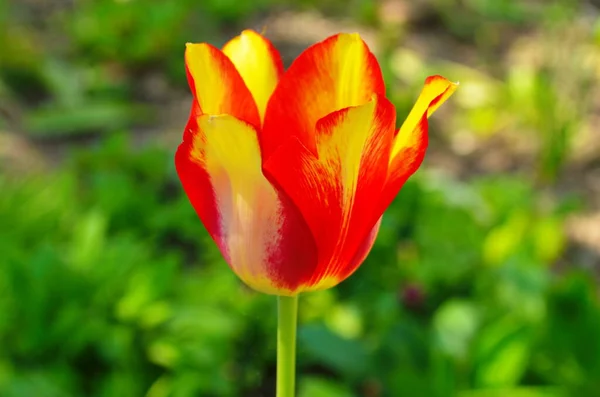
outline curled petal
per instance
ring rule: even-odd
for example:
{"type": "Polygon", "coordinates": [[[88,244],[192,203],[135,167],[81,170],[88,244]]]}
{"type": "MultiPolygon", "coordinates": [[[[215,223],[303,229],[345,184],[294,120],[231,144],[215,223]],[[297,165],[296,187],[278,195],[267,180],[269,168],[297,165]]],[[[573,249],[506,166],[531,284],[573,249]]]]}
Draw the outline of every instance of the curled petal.
{"type": "Polygon", "coordinates": [[[185,57],[186,69],[190,88],[200,108],[200,113],[214,115],[229,114],[254,126],[260,127],[260,118],[258,110],[251,93],[230,59],[218,49],[206,43],[192,44],[187,43],[185,57]]]}
{"type": "Polygon", "coordinates": [[[395,123],[395,110],[392,104],[384,98],[375,96],[372,100],[361,106],[343,109],[326,116],[317,123],[315,140],[317,153],[310,152],[295,136],[279,148],[264,164],[265,174],[288,195],[299,209],[311,230],[317,244],[319,256],[319,265],[305,290],[321,289],[335,285],[351,274],[366,256],[364,241],[371,241],[368,245],[369,250],[373,242],[369,236],[381,214],[373,201],[380,194],[386,179],[395,123]]]}
{"type": "Polygon", "coordinates": [[[191,122],[188,126],[197,126],[197,130],[190,130],[176,153],[176,167],[186,193],[208,231],[215,241],[229,265],[242,280],[252,288],[265,293],[283,295],[293,295],[312,275],[317,259],[315,243],[306,224],[289,200],[272,186],[262,174],[260,153],[255,130],[252,126],[229,115],[214,116],[200,115],[195,124],[191,122]]]}
{"type": "Polygon", "coordinates": [[[276,86],[283,72],[283,64],[279,53],[269,40],[252,30],[244,30],[241,34],[230,41],[223,48],[223,52],[233,63],[243,79],[252,94],[262,118],[263,118],[268,101],[276,86]]]}
{"type": "Polygon", "coordinates": [[[400,132],[396,137],[392,153],[392,158],[396,157],[402,150],[408,147],[417,145],[420,138],[418,125],[422,122],[423,117],[428,118],[452,95],[457,88],[459,84],[453,83],[441,76],[436,75],[428,77],[425,82],[424,86],[415,104],[409,114],[400,128],[400,132]]]}
{"type": "Polygon", "coordinates": [[[458,83],[453,83],[441,76],[430,76],[426,80],[419,97],[395,138],[391,156],[387,182],[379,204],[382,212],[388,207],[396,196],[407,179],[418,169],[424,158],[428,142],[428,119],[438,107],[450,97],[458,87],[458,83]]]}
{"type": "Polygon", "coordinates": [[[338,34],[310,47],[297,58],[283,76],[268,102],[263,129],[260,136],[263,155],[266,160],[282,143],[287,142],[291,136],[296,136],[304,146],[315,154],[317,149],[314,134],[316,122],[331,113],[345,108],[362,105],[369,101],[374,94],[385,96],[385,87],[380,68],[375,58],[358,34],[338,34]]]}

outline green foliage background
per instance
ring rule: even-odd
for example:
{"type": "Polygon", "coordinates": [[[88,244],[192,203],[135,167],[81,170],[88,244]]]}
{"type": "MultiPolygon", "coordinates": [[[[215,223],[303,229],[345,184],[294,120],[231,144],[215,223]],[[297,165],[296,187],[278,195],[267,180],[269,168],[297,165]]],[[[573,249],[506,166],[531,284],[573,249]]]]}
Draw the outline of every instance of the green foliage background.
{"type": "MultiPolygon", "coordinates": [[[[438,73],[462,82],[458,92],[431,121],[431,148],[424,167],[408,182],[385,216],[378,241],[363,267],[336,289],[301,296],[299,340],[299,397],[403,396],[516,397],[600,396],[600,305],[596,275],[600,261],[600,245],[585,245],[567,230],[572,218],[586,219],[600,208],[591,172],[600,164],[597,133],[600,68],[600,9],[595,1],[425,0],[418,2],[388,1],[195,0],[167,1],[140,0],[0,1],[0,397],[103,397],[274,396],[276,300],[246,289],[226,266],[184,195],[174,172],[173,155],[189,108],[183,64],[183,43],[203,40],[219,45],[246,27],[261,30],[275,16],[310,15],[316,29],[324,23],[374,36],[391,97],[401,116],[409,110],[426,75],[438,73]]],[[[278,42],[287,64],[301,43],[278,42]]],[[[600,231],[600,216],[590,229],[600,231]]]]}

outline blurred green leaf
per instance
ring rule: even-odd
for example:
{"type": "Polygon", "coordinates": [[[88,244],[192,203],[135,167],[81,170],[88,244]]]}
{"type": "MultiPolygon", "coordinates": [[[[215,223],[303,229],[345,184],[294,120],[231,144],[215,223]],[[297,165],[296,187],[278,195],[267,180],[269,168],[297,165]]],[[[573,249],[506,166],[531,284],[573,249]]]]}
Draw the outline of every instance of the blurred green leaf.
{"type": "Polygon", "coordinates": [[[435,334],[435,338],[440,349],[449,355],[461,360],[466,358],[469,348],[471,342],[476,333],[480,320],[480,316],[476,307],[472,302],[455,300],[449,300],[442,305],[436,312],[433,319],[435,334]]]}
{"type": "Polygon", "coordinates": [[[75,108],[54,107],[32,111],[26,117],[24,121],[26,128],[35,136],[59,136],[79,134],[101,131],[113,131],[130,125],[136,120],[142,120],[147,113],[145,108],[128,104],[116,102],[88,102],[79,104],[75,108]]]}
{"type": "Polygon", "coordinates": [[[504,262],[513,254],[518,250],[524,239],[527,228],[530,222],[528,218],[528,214],[523,212],[516,212],[508,219],[506,223],[490,231],[484,243],[483,250],[483,255],[485,260],[489,265],[498,266],[504,262]]]}
{"type": "Polygon", "coordinates": [[[300,381],[299,388],[298,397],[353,397],[354,395],[347,386],[330,380],[313,377],[306,377],[300,381]]]}
{"type": "Polygon", "coordinates": [[[531,329],[509,319],[498,321],[483,329],[477,344],[475,375],[477,385],[481,387],[504,387],[516,385],[524,374],[531,354],[531,344],[532,338],[531,329]]]}
{"type": "Polygon", "coordinates": [[[506,396],[517,397],[564,397],[569,395],[559,388],[539,387],[517,387],[519,388],[501,389],[475,390],[461,392],[457,395],[460,397],[502,397],[506,396]]]}
{"type": "Polygon", "coordinates": [[[357,376],[363,373],[366,368],[368,355],[366,349],[357,341],[352,341],[344,339],[332,332],[327,328],[321,325],[308,325],[300,327],[298,334],[298,339],[299,343],[302,348],[301,352],[306,354],[310,359],[327,366],[341,374],[349,376],[357,376]]]}

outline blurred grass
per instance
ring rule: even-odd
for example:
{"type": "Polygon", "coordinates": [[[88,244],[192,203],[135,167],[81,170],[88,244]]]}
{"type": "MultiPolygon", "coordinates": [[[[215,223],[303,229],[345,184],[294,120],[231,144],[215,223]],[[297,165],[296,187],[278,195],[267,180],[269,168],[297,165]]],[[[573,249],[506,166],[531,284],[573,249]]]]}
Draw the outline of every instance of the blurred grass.
{"type": "Polygon", "coordinates": [[[169,111],[187,96],[182,54],[185,41],[208,41],[218,45],[247,26],[266,31],[287,54],[309,35],[319,36],[332,27],[355,26],[375,41],[391,98],[402,115],[408,112],[426,75],[439,73],[462,83],[459,91],[431,122],[431,148],[424,168],[410,180],[385,216],[377,243],[365,264],[338,288],[301,297],[299,341],[299,397],[392,396],[527,397],[600,396],[600,301],[595,277],[600,253],[573,240],[564,226],[573,214],[581,216],[600,209],[592,172],[600,160],[597,139],[600,11],[596,2],[483,0],[371,1],[262,0],[257,2],[114,0],[48,2],[0,0],[0,263],[0,397],[95,396],[270,396],[274,394],[275,300],[244,288],[225,264],[188,203],[175,176],[172,155],[188,110],[169,111]],[[304,26],[294,43],[277,28],[276,18],[283,18],[286,26],[304,26]]]}

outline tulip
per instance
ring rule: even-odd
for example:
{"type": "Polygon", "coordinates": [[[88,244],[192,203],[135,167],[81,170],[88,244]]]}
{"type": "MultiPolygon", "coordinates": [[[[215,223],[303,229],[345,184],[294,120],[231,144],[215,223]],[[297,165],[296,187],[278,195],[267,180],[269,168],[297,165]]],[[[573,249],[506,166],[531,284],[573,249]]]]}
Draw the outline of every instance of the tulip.
{"type": "Polygon", "coordinates": [[[189,85],[193,95],[191,113],[175,158],[177,172],[192,205],[232,270],[250,287],[258,291],[279,296],[280,334],[280,353],[286,356],[281,365],[278,357],[278,396],[293,395],[293,381],[285,378],[293,368],[297,294],[333,287],[351,275],[366,258],[377,236],[382,215],[406,181],[422,163],[427,145],[428,118],[456,89],[457,85],[440,76],[428,77],[414,107],[400,127],[396,130],[396,110],[385,95],[385,86],[378,62],[358,34],[338,34],[308,48],[285,71],[279,54],[270,41],[253,31],[247,29],[220,50],[208,44],[186,44],[185,61],[189,85]],[[292,383],[280,388],[280,383],[292,383]]]}

